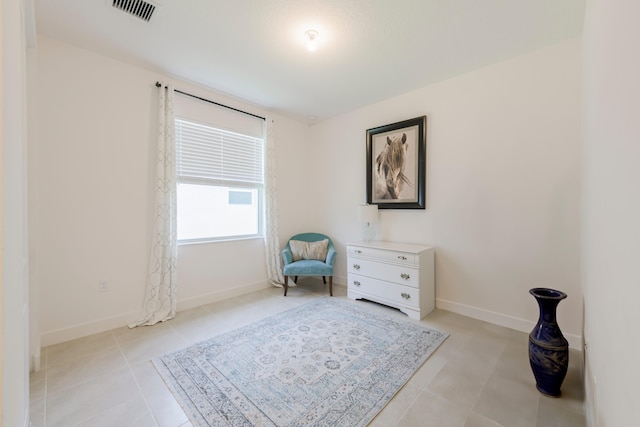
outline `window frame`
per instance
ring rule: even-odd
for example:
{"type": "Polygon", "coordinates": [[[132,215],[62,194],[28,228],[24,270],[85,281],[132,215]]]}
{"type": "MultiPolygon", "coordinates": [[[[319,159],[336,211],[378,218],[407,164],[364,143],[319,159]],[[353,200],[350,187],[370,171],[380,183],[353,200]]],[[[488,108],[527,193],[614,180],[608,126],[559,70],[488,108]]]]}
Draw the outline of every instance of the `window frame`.
{"type": "MultiPolygon", "coordinates": [[[[201,126],[205,126],[218,131],[237,134],[249,138],[260,139],[262,148],[261,152],[262,160],[262,182],[260,183],[246,181],[218,179],[199,177],[184,177],[179,174],[179,142],[176,134],[176,189],[181,184],[199,185],[230,189],[256,190],[257,198],[256,202],[257,216],[257,233],[236,235],[213,236],[183,239],[177,238],[177,245],[183,245],[218,242],[248,240],[253,239],[263,239],[265,232],[264,226],[265,208],[265,164],[266,149],[264,136],[261,138],[254,136],[243,134],[235,130],[226,129],[219,127],[180,115],[176,115],[174,121],[176,129],[178,120],[195,124],[201,126]]],[[[176,192],[176,211],[178,220],[180,209],[176,192]]]]}

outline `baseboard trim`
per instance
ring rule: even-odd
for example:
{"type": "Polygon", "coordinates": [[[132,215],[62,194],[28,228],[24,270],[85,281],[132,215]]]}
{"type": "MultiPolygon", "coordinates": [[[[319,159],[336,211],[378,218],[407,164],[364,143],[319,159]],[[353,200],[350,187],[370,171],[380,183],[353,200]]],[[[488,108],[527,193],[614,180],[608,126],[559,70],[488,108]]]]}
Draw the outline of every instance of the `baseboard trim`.
{"type": "Polygon", "coordinates": [[[103,332],[120,327],[124,326],[136,320],[140,315],[140,311],[136,311],[100,319],[93,321],[75,325],[70,327],[44,332],[41,336],[41,346],[45,347],[68,341],[86,336],[103,332]]]}
{"type": "Polygon", "coordinates": [[[184,299],[178,301],[177,311],[181,311],[227,299],[244,295],[245,294],[266,289],[272,286],[272,285],[265,281],[261,281],[229,289],[222,290],[184,299]]]}
{"type": "MultiPolygon", "coordinates": [[[[41,346],[46,347],[71,340],[125,326],[137,320],[140,316],[140,311],[132,311],[134,312],[125,313],[118,315],[80,324],[65,328],[44,332],[41,336],[41,346]]],[[[177,311],[183,311],[203,305],[222,300],[239,296],[255,291],[265,289],[271,286],[268,282],[262,281],[233,288],[179,300],[177,306],[177,311]]]]}
{"type": "MultiPolygon", "coordinates": [[[[140,315],[139,311],[135,311],[80,324],[65,328],[44,332],[41,336],[41,346],[45,347],[124,326],[136,320],[140,315]]],[[[436,308],[453,312],[462,315],[519,331],[528,333],[534,328],[535,322],[452,301],[436,298],[436,308]]],[[[227,289],[184,299],[178,301],[177,311],[182,311],[230,298],[237,297],[252,292],[270,288],[270,284],[266,282],[256,282],[231,289],[227,289]]],[[[571,348],[582,351],[582,336],[563,332],[571,348]]],[[[334,285],[342,285],[343,280],[340,276],[338,281],[334,281],[334,285]]],[[[34,356],[33,364],[36,368],[39,361],[34,356]]]]}
{"type": "MultiPolygon", "coordinates": [[[[468,317],[484,321],[519,331],[528,333],[535,327],[535,322],[480,308],[438,298],[436,298],[436,306],[437,308],[449,311],[468,317]]],[[[574,334],[570,334],[563,331],[563,334],[569,343],[570,348],[582,351],[582,336],[574,334]]]]}

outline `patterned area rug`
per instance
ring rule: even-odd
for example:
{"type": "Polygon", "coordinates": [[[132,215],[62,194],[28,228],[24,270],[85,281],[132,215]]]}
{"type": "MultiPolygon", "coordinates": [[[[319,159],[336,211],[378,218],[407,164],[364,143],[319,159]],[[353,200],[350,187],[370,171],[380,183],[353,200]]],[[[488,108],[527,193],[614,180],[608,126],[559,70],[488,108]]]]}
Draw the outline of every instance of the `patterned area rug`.
{"type": "Polygon", "coordinates": [[[366,426],[445,339],[449,334],[427,328],[418,322],[399,316],[386,315],[363,302],[325,297],[154,360],[154,364],[189,417],[194,427],[211,426],[349,426],[366,426]]]}

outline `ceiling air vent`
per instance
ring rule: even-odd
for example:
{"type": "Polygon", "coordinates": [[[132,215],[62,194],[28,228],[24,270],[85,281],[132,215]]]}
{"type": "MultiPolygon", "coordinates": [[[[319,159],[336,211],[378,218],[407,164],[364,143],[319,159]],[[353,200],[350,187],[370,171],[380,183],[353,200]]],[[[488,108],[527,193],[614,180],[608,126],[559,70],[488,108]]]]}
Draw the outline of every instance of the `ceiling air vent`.
{"type": "Polygon", "coordinates": [[[152,15],[155,10],[156,6],[150,3],[143,0],[113,0],[112,6],[116,8],[148,22],[151,18],[152,15]]]}

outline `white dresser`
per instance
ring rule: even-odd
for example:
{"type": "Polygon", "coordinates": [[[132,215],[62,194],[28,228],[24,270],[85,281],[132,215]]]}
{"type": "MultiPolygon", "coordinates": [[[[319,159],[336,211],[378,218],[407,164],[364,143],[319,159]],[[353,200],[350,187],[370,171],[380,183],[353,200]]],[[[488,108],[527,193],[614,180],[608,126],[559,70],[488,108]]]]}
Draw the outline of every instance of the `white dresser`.
{"type": "Polygon", "coordinates": [[[413,319],[420,319],[435,308],[434,248],[428,246],[387,242],[347,243],[348,297],[352,299],[366,299],[397,308],[413,319]]]}

